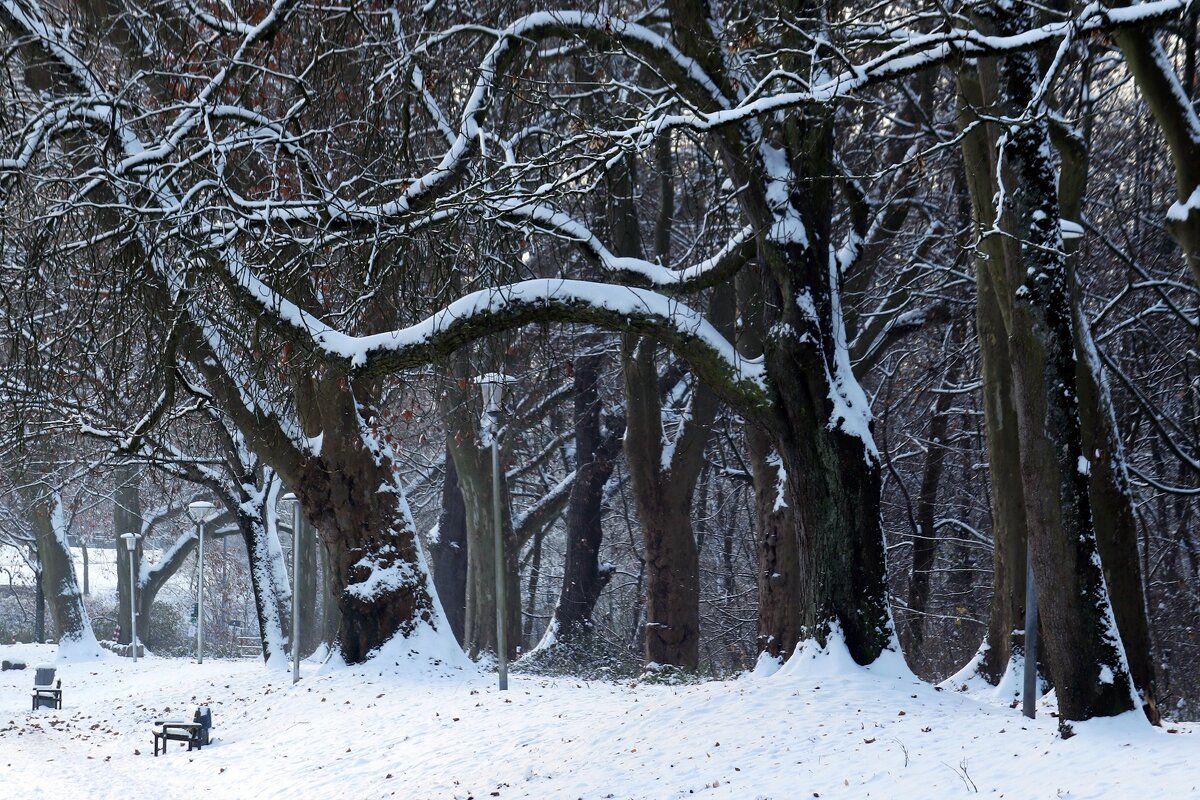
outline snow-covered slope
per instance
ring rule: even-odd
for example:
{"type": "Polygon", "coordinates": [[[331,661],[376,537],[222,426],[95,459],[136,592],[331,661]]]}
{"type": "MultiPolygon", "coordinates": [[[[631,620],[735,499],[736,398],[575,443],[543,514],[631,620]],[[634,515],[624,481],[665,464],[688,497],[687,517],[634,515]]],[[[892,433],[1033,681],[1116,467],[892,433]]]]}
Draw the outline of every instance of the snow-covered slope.
{"type": "Polygon", "coordinates": [[[57,658],[53,646],[0,646],[0,658],[26,658],[31,669],[0,673],[0,785],[6,798],[210,797],[215,798],[729,798],[949,798],[981,796],[1012,798],[1183,798],[1200,796],[1200,740],[1189,725],[1154,731],[1134,716],[1078,726],[1078,735],[1064,742],[1049,715],[1031,723],[1014,710],[920,683],[894,665],[866,672],[828,654],[791,663],[776,673],[683,687],[597,683],[514,675],[507,694],[453,653],[414,662],[396,652],[360,668],[305,666],[303,680],[293,687],[289,674],[248,662],[102,659],[57,662],[64,689],[64,710],[29,712],[32,665],[57,658]],[[204,751],[188,753],[176,744],[165,756],[151,757],[150,723],[199,701],[213,708],[216,742],[204,751]]]}

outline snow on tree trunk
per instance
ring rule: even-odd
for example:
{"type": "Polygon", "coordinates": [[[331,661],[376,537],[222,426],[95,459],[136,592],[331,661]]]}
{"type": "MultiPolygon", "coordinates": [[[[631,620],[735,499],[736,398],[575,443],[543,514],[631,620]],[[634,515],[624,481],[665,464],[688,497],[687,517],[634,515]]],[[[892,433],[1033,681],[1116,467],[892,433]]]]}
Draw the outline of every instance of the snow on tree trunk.
{"type": "MultiPolygon", "coordinates": [[[[1008,349],[1011,310],[1006,291],[1005,263],[1019,257],[1015,244],[1006,238],[989,236],[981,238],[975,263],[976,291],[976,329],[980,352],[991,508],[993,552],[992,592],[987,633],[978,662],[978,671],[990,684],[998,685],[1023,647],[1027,532],[1016,414],[1008,349]]],[[[995,131],[981,124],[976,110],[985,106],[981,78],[985,75],[993,92],[997,73],[994,61],[982,60],[977,69],[965,65],[958,75],[963,136],[962,145],[966,182],[972,203],[977,235],[996,218],[995,131]]]]}
{"type": "Polygon", "coordinates": [[[442,505],[435,537],[431,535],[430,549],[432,557],[433,579],[449,625],[460,644],[465,642],[464,635],[466,604],[467,562],[466,511],[453,456],[448,446],[445,459],[445,474],[442,493],[442,505]]]}
{"type": "Polygon", "coordinates": [[[62,648],[78,655],[96,655],[99,650],[76,577],[70,551],[61,498],[56,492],[37,502],[33,509],[32,519],[41,567],[40,574],[42,589],[50,609],[62,648]]]}
{"type": "MultiPolygon", "coordinates": [[[[1047,666],[1056,689],[1063,731],[1069,733],[1069,721],[1120,713],[1132,709],[1135,695],[1105,583],[1091,513],[1087,459],[1083,457],[1077,393],[1073,327],[1066,260],[1062,240],[1057,187],[1044,108],[1033,97],[1039,79],[1033,53],[1008,56],[1001,65],[1000,96],[1004,109],[1019,114],[1032,106],[1033,117],[1001,134],[1000,149],[1014,228],[1007,232],[1022,241],[1020,261],[1008,264],[1007,289],[1013,298],[1010,343],[1027,518],[1047,666]]],[[[1000,33],[1015,33],[1021,21],[1011,9],[999,5],[991,7],[1000,33]]]]}

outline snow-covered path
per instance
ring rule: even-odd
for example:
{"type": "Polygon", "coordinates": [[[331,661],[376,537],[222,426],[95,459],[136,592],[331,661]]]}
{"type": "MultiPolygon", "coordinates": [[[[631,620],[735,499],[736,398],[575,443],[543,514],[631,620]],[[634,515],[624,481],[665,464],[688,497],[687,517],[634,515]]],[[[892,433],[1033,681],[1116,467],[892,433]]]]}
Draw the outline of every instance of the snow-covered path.
{"type": "Polygon", "coordinates": [[[497,692],[493,677],[462,668],[417,668],[405,661],[329,670],[306,664],[302,682],[292,687],[289,673],[249,662],[144,659],[135,665],[119,658],[57,662],[64,689],[64,710],[28,711],[34,663],[55,659],[55,647],[0,646],[0,658],[26,658],[31,669],[0,673],[0,784],[4,798],[108,798],[196,796],[224,798],[738,798],[952,798],[978,795],[1011,798],[1200,798],[1200,739],[1190,726],[1172,726],[1176,734],[1151,729],[1133,717],[1085,725],[1070,741],[1057,738],[1053,718],[1026,722],[1017,712],[901,677],[881,675],[849,667],[834,657],[784,669],[777,675],[682,687],[596,683],[515,675],[508,693],[497,692]],[[216,742],[191,754],[175,743],[165,756],[151,757],[150,723],[196,701],[213,708],[216,742]]]}

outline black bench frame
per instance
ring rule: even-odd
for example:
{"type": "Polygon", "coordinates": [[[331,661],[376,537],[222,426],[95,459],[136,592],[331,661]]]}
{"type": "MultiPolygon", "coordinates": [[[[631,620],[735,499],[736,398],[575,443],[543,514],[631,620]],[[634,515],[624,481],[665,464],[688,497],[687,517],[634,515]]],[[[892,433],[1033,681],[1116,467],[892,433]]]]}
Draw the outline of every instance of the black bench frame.
{"type": "Polygon", "coordinates": [[[40,707],[50,707],[56,709],[62,709],[62,692],[61,688],[40,687],[32,689],[32,710],[36,711],[40,707]]]}
{"type": "Polygon", "coordinates": [[[36,679],[31,692],[32,710],[36,711],[41,707],[50,707],[56,709],[62,709],[62,699],[61,678],[54,682],[55,669],[44,666],[37,668],[37,674],[39,678],[46,680],[46,683],[39,683],[36,679]]]}
{"type": "Polygon", "coordinates": [[[166,752],[168,740],[186,742],[188,751],[199,750],[209,742],[209,725],[211,725],[211,715],[205,707],[194,707],[191,721],[173,720],[155,720],[152,732],[155,756],[166,752]]]}
{"type": "Polygon", "coordinates": [[[156,729],[152,731],[154,746],[154,756],[166,752],[168,740],[188,742],[188,751],[202,749],[201,733],[202,725],[198,722],[166,721],[158,720],[154,723],[156,729]]]}

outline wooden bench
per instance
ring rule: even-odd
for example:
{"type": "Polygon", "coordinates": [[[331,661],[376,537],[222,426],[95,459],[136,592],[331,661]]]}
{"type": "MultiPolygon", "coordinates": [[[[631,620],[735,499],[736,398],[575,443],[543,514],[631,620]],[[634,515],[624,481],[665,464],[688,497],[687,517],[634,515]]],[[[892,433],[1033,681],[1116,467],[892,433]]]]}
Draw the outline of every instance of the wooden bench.
{"type": "Polygon", "coordinates": [[[36,668],[34,684],[31,694],[32,700],[32,710],[36,711],[41,707],[48,707],[56,709],[62,709],[62,698],[61,679],[55,682],[55,667],[41,666],[36,668]]]}
{"type": "Polygon", "coordinates": [[[154,755],[166,752],[168,740],[186,742],[188,751],[199,750],[210,743],[211,713],[206,706],[192,707],[191,721],[171,720],[156,720],[152,728],[154,755]]]}

